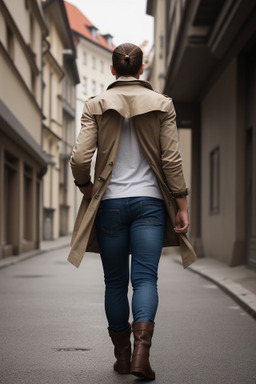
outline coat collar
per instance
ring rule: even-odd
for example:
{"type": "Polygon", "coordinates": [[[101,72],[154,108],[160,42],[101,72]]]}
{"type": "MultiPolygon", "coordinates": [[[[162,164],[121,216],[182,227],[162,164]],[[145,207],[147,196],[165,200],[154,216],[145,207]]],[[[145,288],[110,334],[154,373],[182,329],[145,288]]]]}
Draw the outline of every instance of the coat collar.
{"type": "Polygon", "coordinates": [[[130,118],[153,111],[157,111],[168,112],[170,107],[170,100],[157,92],[154,91],[150,83],[146,81],[137,79],[133,77],[119,77],[116,81],[109,85],[107,91],[93,98],[88,100],[89,109],[91,114],[96,115],[101,115],[108,110],[115,110],[122,116],[126,118],[130,118]]]}
{"type": "Polygon", "coordinates": [[[131,76],[120,76],[119,78],[108,86],[107,89],[108,90],[112,88],[117,86],[130,85],[140,85],[145,87],[151,90],[153,90],[153,89],[151,85],[148,81],[141,80],[131,76]]]}

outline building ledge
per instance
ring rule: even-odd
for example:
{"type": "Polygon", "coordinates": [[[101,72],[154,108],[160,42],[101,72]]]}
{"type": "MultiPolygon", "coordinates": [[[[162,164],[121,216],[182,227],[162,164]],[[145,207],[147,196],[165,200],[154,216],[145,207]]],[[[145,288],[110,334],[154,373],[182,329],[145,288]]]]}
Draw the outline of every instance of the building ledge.
{"type": "Polygon", "coordinates": [[[50,159],[42,150],[40,146],[13,114],[7,107],[1,99],[0,101],[0,121],[1,129],[5,135],[6,135],[16,142],[36,160],[40,164],[43,169],[46,169],[50,159]]]}

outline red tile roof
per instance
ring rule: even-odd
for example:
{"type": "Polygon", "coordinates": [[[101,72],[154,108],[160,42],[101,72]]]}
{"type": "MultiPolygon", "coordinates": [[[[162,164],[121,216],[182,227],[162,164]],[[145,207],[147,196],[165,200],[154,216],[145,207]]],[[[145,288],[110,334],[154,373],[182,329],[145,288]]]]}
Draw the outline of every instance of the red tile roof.
{"type": "MultiPolygon", "coordinates": [[[[112,52],[114,50],[115,46],[113,45],[110,47],[105,37],[99,33],[98,34],[98,38],[93,37],[91,33],[91,28],[89,27],[94,27],[97,31],[97,29],[85,15],[75,6],[65,1],[65,5],[71,30],[83,36],[87,39],[100,46],[112,52]]],[[[109,35],[104,35],[107,36],[109,35]]]]}

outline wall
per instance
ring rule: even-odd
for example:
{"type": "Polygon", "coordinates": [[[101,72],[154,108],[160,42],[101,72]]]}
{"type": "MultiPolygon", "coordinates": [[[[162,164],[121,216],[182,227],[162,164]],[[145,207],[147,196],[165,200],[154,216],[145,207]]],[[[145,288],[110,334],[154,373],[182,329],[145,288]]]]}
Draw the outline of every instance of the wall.
{"type": "Polygon", "coordinates": [[[106,90],[107,86],[115,80],[115,78],[110,71],[110,66],[112,62],[112,53],[105,50],[86,40],[81,37],[77,46],[77,62],[80,78],[80,84],[78,84],[76,89],[77,95],[77,104],[76,106],[77,110],[76,117],[77,134],[80,130],[80,121],[85,101],[90,97],[99,94],[106,90]],[[95,58],[95,65],[93,65],[93,58],[95,58]],[[85,86],[85,77],[87,81],[87,86],[85,86]],[[95,82],[95,89],[93,89],[93,82],[95,82]]]}
{"type": "MultiPolygon", "coordinates": [[[[80,84],[77,85],[76,90],[76,137],[81,129],[81,118],[85,102],[89,97],[94,96],[105,91],[108,85],[115,81],[115,77],[111,74],[110,67],[112,63],[112,52],[109,52],[102,48],[101,48],[81,37],[76,48],[77,50],[77,62],[80,78],[80,84]],[[92,82],[95,81],[96,89],[92,90],[92,82]],[[93,66],[93,57],[95,57],[95,66],[93,66]],[[87,80],[87,87],[85,87],[85,77],[87,80]]],[[[81,203],[82,195],[78,188],[76,190],[76,203],[75,212],[77,212],[81,203]]],[[[91,170],[92,181],[94,176],[94,169],[95,157],[94,155],[91,170]]]]}
{"type": "MultiPolygon", "coordinates": [[[[6,21],[8,21],[9,28],[12,32],[13,42],[13,50],[11,63],[1,52],[0,58],[1,78],[0,97],[15,116],[27,130],[37,143],[41,145],[41,112],[40,108],[41,100],[41,80],[40,71],[35,78],[35,88],[33,91],[31,82],[32,70],[32,60],[28,59],[29,53],[28,44],[30,44],[30,38],[28,28],[30,17],[31,11],[24,9],[24,2],[19,3],[17,7],[13,0],[5,4],[11,14],[15,23],[17,21],[18,29],[8,18],[6,19],[5,14],[1,14],[0,19],[1,28],[0,29],[0,39],[6,52],[8,51],[6,21]],[[30,113],[24,112],[29,105],[30,113]]],[[[41,38],[39,25],[34,17],[34,28],[35,32],[34,45],[33,49],[36,55],[35,63],[39,72],[41,64],[40,59],[41,55],[38,54],[41,49],[41,38]]]]}
{"type": "Polygon", "coordinates": [[[150,73],[149,79],[154,89],[159,92],[163,92],[164,86],[164,77],[166,73],[165,52],[166,38],[167,38],[165,30],[166,28],[166,4],[165,0],[159,0],[154,2],[152,12],[152,16],[154,16],[155,23],[154,24],[154,42],[155,40],[154,49],[154,58],[152,67],[150,73]]]}
{"type": "Polygon", "coordinates": [[[236,124],[236,60],[233,60],[205,97],[202,103],[202,231],[203,247],[205,256],[213,257],[217,257],[224,262],[228,263],[231,258],[235,236],[236,219],[235,212],[235,196],[236,176],[235,172],[236,124]],[[219,146],[220,150],[219,213],[210,213],[210,151],[219,146]]]}
{"type": "Polygon", "coordinates": [[[11,0],[0,2],[0,74],[1,78],[0,97],[1,101],[0,108],[0,237],[0,258],[18,254],[38,248],[40,243],[41,213],[41,179],[47,164],[47,158],[41,149],[41,132],[42,122],[41,99],[41,50],[42,34],[46,32],[46,27],[39,11],[40,5],[34,0],[18,2],[11,0]]]}

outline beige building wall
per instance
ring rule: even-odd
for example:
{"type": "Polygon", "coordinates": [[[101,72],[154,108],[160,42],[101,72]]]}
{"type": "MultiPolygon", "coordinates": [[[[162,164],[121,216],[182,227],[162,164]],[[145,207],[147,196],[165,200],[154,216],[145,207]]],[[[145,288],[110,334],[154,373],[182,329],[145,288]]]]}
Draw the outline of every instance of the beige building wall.
{"type": "Polygon", "coordinates": [[[70,28],[68,22],[64,2],[61,0],[56,0],[44,4],[44,11],[49,29],[49,33],[44,42],[44,56],[43,54],[44,68],[43,74],[44,84],[43,113],[44,114],[43,129],[43,149],[50,156],[51,161],[48,167],[48,173],[44,179],[43,198],[44,211],[43,230],[43,236],[45,240],[52,240],[56,239],[60,236],[68,235],[72,232],[75,214],[74,213],[76,204],[75,187],[69,175],[69,160],[74,143],[75,133],[75,88],[79,80],[77,68],[75,61],[76,53],[70,28]]]}
{"type": "MultiPolygon", "coordinates": [[[[199,0],[174,0],[166,2],[165,18],[166,22],[166,71],[164,92],[173,98],[179,128],[190,128],[192,132],[192,141],[191,218],[190,237],[198,255],[216,258],[231,266],[246,264],[254,269],[256,265],[256,255],[255,174],[255,72],[255,27],[256,7],[255,2],[230,0],[219,2],[199,0]]],[[[147,0],[147,12],[156,18],[155,25],[159,25],[162,16],[156,13],[158,0],[147,0]]],[[[152,75],[156,74],[157,68],[152,69],[152,75]]],[[[159,40],[155,40],[155,45],[160,46],[159,40]]],[[[159,63],[155,60],[153,64],[156,67],[159,63]]]]}
{"type": "MultiPolygon", "coordinates": [[[[163,94],[165,84],[165,80],[167,73],[167,69],[166,62],[170,60],[179,26],[180,22],[180,13],[184,5],[180,2],[171,2],[170,8],[168,17],[166,13],[167,4],[166,0],[150,0],[148,3],[148,13],[154,17],[154,57],[151,63],[151,67],[145,72],[150,74],[146,80],[149,80],[154,90],[163,94]],[[171,25],[171,35],[167,34],[167,27],[166,22],[167,18],[170,20],[174,20],[171,25]],[[171,40],[171,48],[169,52],[169,57],[166,57],[166,41],[171,40]]],[[[182,154],[184,171],[186,182],[188,187],[191,188],[191,129],[178,129],[181,153],[182,154]]],[[[175,107],[175,98],[173,101],[175,107]]],[[[170,93],[169,97],[173,97],[170,93]]]]}
{"type": "MultiPolygon", "coordinates": [[[[110,67],[112,63],[112,53],[103,48],[98,46],[82,37],[80,37],[76,47],[77,51],[77,63],[80,79],[80,84],[77,85],[76,90],[76,137],[81,129],[81,118],[85,102],[89,98],[105,91],[109,84],[115,81],[115,77],[111,74],[110,67]]],[[[82,195],[78,188],[76,194],[76,207],[75,211],[77,212],[81,203],[82,195]]],[[[93,158],[91,170],[91,177],[94,181],[94,173],[95,155],[93,158]]]]}
{"type": "Polygon", "coordinates": [[[76,84],[78,84],[80,80],[78,73],[78,69],[75,61],[75,57],[70,61],[70,51],[67,50],[64,56],[64,68],[65,76],[63,80],[62,99],[63,97],[63,116],[62,139],[60,162],[60,186],[59,195],[60,213],[59,217],[60,223],[60,235],[66,235],[71,233],[73,229],[74,223],[76,204],[76,190],[70,170],[70,158],[74,144],[74,142],[76,135],[76,123],[75,119],[76,115],[76,84]]]}
{"type": "Polygon", "coordinates": [[[41,236],[41,191],[42,177],[45,172],[48,160],[47,156],[41,151],[41,86],[42,82],[41,53],[42,36],[48,32],[43,18],[41,4],[34,0],[18,2],[11,0],[0,2],[0,80],[1,84],[0,91],[0,245],[0,258],[19,254],[39,247],[41,236]]]}
{"type": "Polygon", "coordinates": [[[111,74],[110,67],[112,63],[112,53],[101,47],[96,46],[95,44],[81,37],[76,47],[77,51],[77,64],[80,76],[80,84],[77,85],[76,90],[76,97],[77,103],[76,108],[76,131],[79,132],[81,127],[81,118],[85,101],[89,98],[105,91],[109,84],[115,81],[115,77],[111,74]]]}
{"type": "Polygon", "coordinates": [[[1,8],[0,20],[1,30],[1,43],[4,49],[10,52],[8,60],[2,53],[0,57],[1,73],[1,78],[0,97],[5,100],[6,106],[13,111],[15,115],[33,138],[41,145],[41,116],[40,112],[41,104],[41,77],[39,73],[41,65],[41,27],[34,14],[33,6],[33,1],[28,2],[29,6],[26,10],[23,2],[7,1],[2,3],[1,8]],[[32,43],[29,31],[29,26],[35,33],[32,43]],[[24,108],[29,105],[29,113],[24,113],[24,108]],[[32,57],[32,52],[29,47],[35,52],[35,57],[32,57]],[[32,21],[33,19],[33,28],[31,25],[32,21]],[[13,73],[16,68],[16,74],[13,73]]]}
{"type": "Polygon", "coordinates": [[[236,91],[237,87],[236,78],[236,59],[232,62],[214,85],[202,102],[202,167],[202,235],[204,252],[210,257],[214,257],[228,263],[232,256],[233,248],[236,237],[236,165],[236,137],[235,133],[237,104],[236,103],[236,91]],[[210,154],[217,148],[219,148],[219,180],[215,180],[219,202],[216,212],[211,212],[210,200],[211,190],[210,173],[210,154]]]}
{"type": "MultiPolygon", "coordinates": [[[[62,85],[61,81],[63,73],[62,70],[62,59],[59,63],[56,56],[54,57],[54,51],[58,51],[56,48],[47,52],[44,56],[44,97],[43,112],[45,117],[43,128],[43,149],[51,158],[51,163],[48,167],[48,173],[44,179],[43,190],[44,218],[44,229],[43,234],[45,240],[56,239],[59,237],[59,205],[58,201],[59,197],[59,162],[62,131],[62,105],[61,101],[62,85]]],[[[51,21],[47,23],[51,26],[50,31],[49,44],[53,43],[53,48],[59,40],[56,29],[52,25],[51,21]]],[[[58,50],[62,52],[64,48],[63,43],[61,43],[58,50]]]]}
{"type": "Polygon", "coordinates": [[[165,83],[166,65],[166,50],[165,46],[166,42],[166,0],[159,0],[157,1],[152,1],[152,8],[150,11],[152,16],[154,16],[154,57],[150,72],[149,79],[154,89],[158,92],[163,92],[164,87],[165,83]]]}
{"type": "Polygon", "coordinates": [[[81,79],[81,83],[77,87],[77,99],[84,104],[88,97],[94,96],[105,91],[107,87],[111,82],[115,81],[115,77],[111,74],[110,67],[112,63],[112,53],[90,41],[82,37],[81,36],[77,45],[77,63],[81,79]]]}

